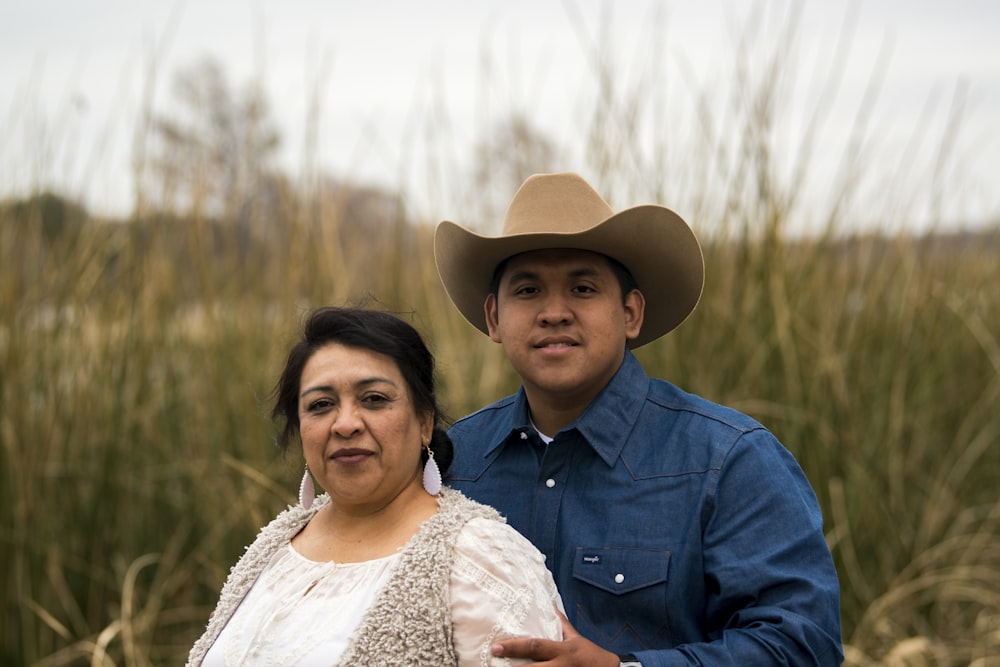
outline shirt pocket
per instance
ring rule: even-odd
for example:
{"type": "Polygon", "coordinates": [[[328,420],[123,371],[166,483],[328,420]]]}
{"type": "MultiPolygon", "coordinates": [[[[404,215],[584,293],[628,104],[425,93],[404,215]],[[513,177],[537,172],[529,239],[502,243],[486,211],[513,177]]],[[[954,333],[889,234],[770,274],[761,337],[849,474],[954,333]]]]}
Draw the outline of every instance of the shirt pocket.
{"type": "Polygon", "coordinates": [[[576,629],[606,649],[614,651],[620,646],[629,649],[662,646],[669,633],[666,610],[667,586],[671,552],[663,550],[601,547],[593,548],[577,547],[573,568],[574,592],[572,603],[576,610],[576,629]]]}

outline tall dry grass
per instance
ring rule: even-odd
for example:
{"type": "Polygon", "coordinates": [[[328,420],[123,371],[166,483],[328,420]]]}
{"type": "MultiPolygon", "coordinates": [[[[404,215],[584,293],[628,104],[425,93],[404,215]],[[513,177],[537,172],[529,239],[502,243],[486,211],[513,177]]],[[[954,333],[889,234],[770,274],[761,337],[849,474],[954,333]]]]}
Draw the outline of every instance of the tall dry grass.
{"type": "MultiPolygon", "coordinates": [[[[403,199],[313,180],[258,180],[246,199],[220,200],[211,166],[186,153],[203,189],[187,189],[183,206],[153,206],[154,193],[143,190],[128,221],[93,220],[40,197],[0,212],[0,570],[3,574],[0,663],[29,665],[151,665],[180,663],[206,620],[226,572],[261,525],[293,499],[302,462],[294,454],[283,461],[273,449],[267,397],[302,314],[311,306],[375,297],[380,306],[409,316],[437,352],[443,403],[457,417],[518,386],[498,349],[459,318],[438,284],[432,260],[431,227],[408,220],[403,199]]],[[[745,63],[748,50],[768,67],[735,70],[724,112],[715,110],[710,89],[696,90],[685,141],[676,142],[647,92],[662,74],[655,66],[634,87],[615,75],[615,53],[596,49],[592,60],[598,88],[585,150],[575,163],[618,208],[645,200],[667,203],[690,219],[703,238],[709,271],[699,310],[679,330],[639,352],[650,373],[759,417],[796,454],[818,493],[841,580],[846,665],[991,665],[1000,659],[1000,453],[999,230],[973,235],[846,234],[862,184],[878,177],[848,155],[813,235],[790,234],[810,212],[797,195],[815,165],[807,128],[791,174],[776,167],[788,41],[765,48],[740,43],[735,61],[745,63]]],[[[493,219],[458,188],[437,217],[493,219]]],[[[166,194],[184,186],[140,159],[136,181],[166,194]]],[[[885,206],[886,228],[900,228],[910,209],[885,206]]],[[[869,111],[860,109],[858,136],[864,136],[869,111]]],[[[502,170],[486,161],[481,183],[502,170]]]]}

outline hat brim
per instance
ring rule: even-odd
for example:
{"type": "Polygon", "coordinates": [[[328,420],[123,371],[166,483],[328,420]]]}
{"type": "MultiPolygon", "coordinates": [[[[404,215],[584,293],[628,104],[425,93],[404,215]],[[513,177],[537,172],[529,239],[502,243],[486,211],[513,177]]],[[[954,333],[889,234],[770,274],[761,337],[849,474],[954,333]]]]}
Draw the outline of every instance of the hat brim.
{"type": "Polygon", "coordinates": [[[567,233],[548,232],[516,234],[498,237],[483,236],[450,221],[442,221],[436,229],[434,243],[435,260],[440,278],[449,296],[462,315],[477,329],[488,334],[484,305],[495,269],[504,259],[533,250],[564,248],[592,251],[612,257],[629,269],[646,301],[643,325],[638,336],[629,342],[630,349],[642,346],[675,329],[691,314],[700,299],[704,282],[704,263],[701,248],[691,228],[673,211],[657,205],[642,205],[624,210],[581,232],[567,233]]]}

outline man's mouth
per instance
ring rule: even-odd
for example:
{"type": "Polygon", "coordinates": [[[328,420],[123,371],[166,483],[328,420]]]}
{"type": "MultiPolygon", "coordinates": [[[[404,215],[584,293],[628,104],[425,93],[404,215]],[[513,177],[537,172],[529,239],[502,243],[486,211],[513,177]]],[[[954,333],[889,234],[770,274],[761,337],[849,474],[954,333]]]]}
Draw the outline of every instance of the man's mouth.
{"type": "Polygon", "coordinates": [[[579,344],[571,339],[560,338],[558,339],[544,339],[536,343],[534,347],[541,349],[554,349],[574,347],[579,344]]]}

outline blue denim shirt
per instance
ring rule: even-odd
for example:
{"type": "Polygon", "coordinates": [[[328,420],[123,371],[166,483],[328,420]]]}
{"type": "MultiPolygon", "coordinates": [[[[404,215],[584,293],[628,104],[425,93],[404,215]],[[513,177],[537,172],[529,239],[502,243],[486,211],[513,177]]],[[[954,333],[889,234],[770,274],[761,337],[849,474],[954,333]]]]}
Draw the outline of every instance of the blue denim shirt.
{"type": "Polygon", "coordinates": [[[747,416],[682,391],[665,381],[648,378],[638,360],[629,352],[611,382],[575,422],[562,429],[546,447],[531,427],[524,389],[458,421],[449,432],[455,444],[455,458],[449,472],[450,484],[475,500],[494,506],[544,553],[562,596],[570,621],[581,634],[610,652],[635,654],[645,667],[660,665],[840,665],[841,658],[838,578],[824,537],[817,499],[797,462],[769,431],[747,416]]]}

